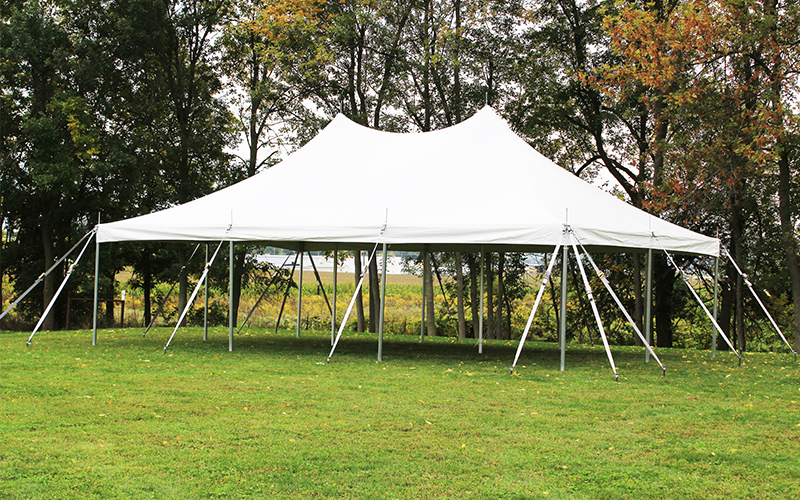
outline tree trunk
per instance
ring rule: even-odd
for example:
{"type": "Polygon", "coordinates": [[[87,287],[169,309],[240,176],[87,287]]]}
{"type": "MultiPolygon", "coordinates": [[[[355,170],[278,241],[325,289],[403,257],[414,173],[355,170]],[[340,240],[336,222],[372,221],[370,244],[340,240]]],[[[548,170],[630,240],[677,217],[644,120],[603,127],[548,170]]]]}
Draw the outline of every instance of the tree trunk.
{"type": "Polygon", "coordinates": [[[455,256],[456,284],[457,288],[457,307],[458,329],[458,338],[466,338],[465,310],[464,307],[464,283],[462,263],[462,254],[456,251],[455,256]]]}
{"type": "MultiPolygon", "coordinates": [[[[46,271],[55,261],[55,253],[48,227],[44,223],[41,228],[42,233],[42,237],[44,261],[44,270],[46,271]]],[[[55,293],[55,278],[56,273],[55,270],[43,278],[43,312],[52,299],[55,293]]],[[[41,330],[53,330],[55,326],[55,311],[51,309],[47,316],[43,321],[41,326],[41,330]]]]}
{"type": "Polygon", "coordinates": [[[654,314],[656,335],[656,345],[659,347],[672,347],[673,343],[672,306],[673,290],[676,277],[674,270],[668,264],[665,256],[659,255],[654,261],[655,290],[654,292],[655,298],[654,314]]]}
{"type": "Polygon", "coordinates": [[[435,320],[434,298],[433,275],[431,265],[430,253],[424,250],[423,261],[423,285],[425,288],[425,299],[427,334],[429,336],[436,336],[437,334],[435,320]]]}
{"type": "MultiPolygon", "coordinates": [[[[642,282],[642,267],[640,255],[634,253],[632,256],[633,263],[634,287],[634,323],[639,330],[644,336],[643,323],[643,305],[642,282]]],[[[643,343],[640,337],[634,333],[633,338],[634,345],[639,346],[643,346],[643,343]]]]}
{"type": "Polygon", "coordinates": [[[472,323],[472,338],[478,338],[479,334],[479,321],[480,315],[479,306],[478,289],[479,271],[477,261],[473,253],[467,253],[467,263],[469,271],[470,281],[470,303],[472,323]]]}
{"type": "Polygon", "coordinates": [[[373,333],[377,332],[378,327],[380,304],[380,285],[377,262],[377,255],[375,255],[369,265],[369,282],[370,286],[368,300],[369,298],[369,331],[373,333]]]}
{"type": "Polygon", "coordinates": [[[242,247],[234,247],[234,268],[232,294],[232,323],[235,328],[238,323],[238,311],[241,297],[242,285],[244,274],[244,270],[246,258],[246,248],[242,247]]]}
{"type": "MultiPolygon", "coordinates": [[[[364,332],[365,328],[365,319],[362,290],[358,290],[356,299],[357,319],[357,332],[364,332]]],[[[355,280],[356,287],[360,280],[362,274],[361,253],[360,249],[354,252],[355,280]]]]}
{"type": "MultiPolygon", "coordinates": [[[[180,315],[185,308],[188,300],[188,270],[187,266],[188,262],[184,245],[178,245],[178,262],[180,268],[184,268],[184,272],[181,273],[179,277],[179,287],[178,314],[180,315]]],[[[186,325],[186,317],[181,325],[181,327],[186,325]]]]}
{"type": "Polygon", "coordinates": [[[504,320],[505,292],[504,274],[505,262],[505,252],[499,252],[498,257],[498,292],[497,301],[498,305],[497,309],[496,328],[496,338],[501,339],[507,339],[507,335],[508,333],[505,327],[504,320]]]}
{"type": "MultiPolygon", "coordinates": [[[[146,270],[143,274],[143,288],[144,326],[147,327],[150,323],[152,319],[151,302],[152,274],[149,269],[149,262],[148,262],[146,270]]],[[[149,261],[149,253],[146,259],[149,261]]]]}
{"type": "Polygon", "coordinates": [[[781,143],[780,148],[779,173],[779,207],[782,244],[790,279],[792,296],[793,311],[794,351],[800,350],[800,265],[798,261],[797,250],[792,219],[791,208],[792,208],[790,191],[791,187],[791,178],[789,156],[789,149],[786,145],[781,143]]]}

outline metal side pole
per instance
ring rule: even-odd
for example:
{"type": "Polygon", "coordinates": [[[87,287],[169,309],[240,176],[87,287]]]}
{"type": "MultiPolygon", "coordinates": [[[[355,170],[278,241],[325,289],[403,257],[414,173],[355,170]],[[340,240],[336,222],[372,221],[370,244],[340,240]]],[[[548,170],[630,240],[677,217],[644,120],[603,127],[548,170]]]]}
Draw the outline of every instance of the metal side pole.
{"type": "MultiPolygon", "coordinates": [[[[590,263],[593,269],[627,320],[634,331],[641,341],[646,343],[646,339],[645,339],[637,325],[624,306],[618,296],[614,291],[604,273],[599,268],[592,257],[579,241],[579,243],[581,250],[590,263]]],[[[649,345],[646,345],[646,349],[653,357],[662,369],[664,377],[666,373],[666,368],[649,345]]],[[[574,235],[577,241],[577,236],[574,235]]]]}
{"type": "Polygon", "coordinates": [[[510,368],[510,373],[513,374],[515,367],[517,363],[534,318],[537,309],[547,285],[554,266],[555,261],[562,243],[559,241],[555,248],[543,278],[533,306],[519,343],[514,360],[510,368]]]}
{"type": "Polygon", "coordinates": [[[234,319],[234,292],[233,288],[234,282],[234,243],[232,239],[229,243],[229,352],[233,352],[233,341],[234,319]]]}
{"type": "MultiPolygon", "coordinates": [[[[718,321],[718,294],[719,272],[719,257],[715,257],[714,283],[713,298],[713,316],[715,321],[718,321]]],[[[712,327],[712,359],[716,357],[717,347],[717,333],[716,329],[712,327]]]]}
{"type": "Polygon", "coordinates": [[[202,285],[207,278],[209,270],[224,243],[224,238],[230,230],[232,226],[229,226],[211,258],[205,265],[204,269],[191,295],[178,319],[175,327],[164,348],[165,355],[176,333],[183,321],[198,293],[202,285]]]}
{"type": "Polygon", "coordinates": [[[366,276],[368,267],[374,257],[378,244],[376,243],[375,247],[369,257],[366,265],[363,269],[361,276],[357,284],[352,298],[346,311],[342,321],[339,326],[338,332],[333,345],[326,362],[329,363],[341,337],[343,331],[353,307],[355,305],[356,299],[363,285],[364,280],[366,276]]]}
{"type": "Polygon", "coordinates": [[[378,361],[382,361],[382,350],[384,326],[384,317],[386,293],[387,257],[387,244],[383,242],[382,271],[381,280],[382,278],[379,316],[378,337],[378,361]]]}
{"type": "MultiPolygon", "coordinates": [[[[208,308],[209,304],[208,289],[208,281],[204,285],[204,297],[205,301],[204,320],[204,341],[208,341],[208,308]]],[[[208,244],[205,244],[205,262],[208,262],[208,244]]]]}
{"type": "MultiPolygon", "coordinates": [[[[425,335],[426,315],[426,280],[424,268],[424,263],[423,265],[423,281],[422,292],[421,315],[420,339],[420,343],[424,342],[425,335]]],[[[426,246],[423,246],[423,252],[427,252],[426,246]]],[[[423,258],[424,261],[424,255],[423,258]]]]}
{"type": "Polygon", "coordinates": [[[560,371],[565,371],[566,328],[566,317],[567,295],[567,284],[568,262],[569,249],[567,245],[564,245],[562,252],[561,293],[561,313],[558,336],[559,340],[560,360],[560,371]]]}
{"type": "Polygon", "coordinates": [[[484,286],[485,276],[485,247],[481,246],[481,266],[479,312],[479,335],[478,350],[479,354],[483,354],[483,344],[484,322],[484,286]]]}
{"type": "Polygon", "coordinates": [[[298,289],[297,312],[296,338],[300,338],[301,317],[302,309],[303,283],[304,258],[303,251],[303,245],[301,242],[299,253],[300,251],[300,263],[299,280],[298,289]]]}
{"type": "MultiPolygon", "coordinates": [[[[677,265],[672,257],[666,249],[661,245],[662,249],[667,257],[669,262],[681,275],[684,282],[697,302],[709,318],[716,329],[739,360],[739,366],[742,366],[742,356],[734,347],[730,340],[721,328],[718,323],[689,282],[688,278],[682,268],[677,265]]],[[[660,240],[656,239],[660,245],[660,240]]]]}
{"type": "MultiPolygon", "coordinates": [[[[30,345],[34,336],[37,332],[51,311],[51,310],[59,296],[72,274],[75,267],[79,262],[85,251],[91,241],[91,238],[86,241],[84,246],[74,262],[70,265],[66,274],[60,286],[56,291],[36,325],[26,344],[30,345]]],[[[92,234],[96,236],[96,232],[92,234]]]]}
{"type": "MultiPolygon", "coordinates": [[[[99,239],[95,236],[95,273],[94,280],[93,303],[93,326],[92,345],[97,346],[97,322],[98,310],[99,270],[99,264],[100,246],[99,239]]],[[[98,218],[98,224],[99,222],[99,216],[98,218]]]]}
{"type": "Polygon", "coordinates": [[[593,294],[588,278],[581,260],[581,256],[573,238],[572,245],[576,260],[585,288],[590,304],[592,308],[605,350],[609,361],[615,376],[615,381],[619,382],[619,375],[616,368],[610,348],[593,294]]]}
{"type": "Polygon", "coordinates": [[[788,341],[758,295],[755,290],[746,273],[745,274],[734,260],[731,254],[726,249],[725,252],[734,267],[743,279],[756,301],[760,306],[764,313],[770,321],[773,327],[790,350],[794,355],[796,362],[797,354],[788,341]]]}
{"type": "Polygon", "coordinates": [[[331,317],[331,344],[332,346],[335,339],[336,329],[337,305],[337,287],[338,265],[338,243],[334,250],[333,282],[331,317]]]}
{"type": "MultiPolygon", "coordinates": [[[[652,276],[653,254],[652,248],[648,249],[646,272],[645,311],[644,329],[645,327],[645,340],[648,346],[652,345],[651,335],[652,337],[652,276]]],[[[645,361],[649,363],[650,357],[649,350],[645,349],[645,361]]]]}

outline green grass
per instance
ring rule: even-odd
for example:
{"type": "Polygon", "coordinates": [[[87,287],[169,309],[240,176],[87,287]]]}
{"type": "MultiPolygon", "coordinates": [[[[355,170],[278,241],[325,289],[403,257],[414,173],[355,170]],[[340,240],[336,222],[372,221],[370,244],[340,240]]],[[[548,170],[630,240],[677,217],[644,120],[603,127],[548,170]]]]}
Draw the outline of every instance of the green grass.
{"type": "Polygon", "coordinates": [[[516,344],[488,342],[480,356],[471,342],[429,338],[423,345],[409,337],[386,336],[383,362],[376,362],[376,338],[346,332],[330,364],[324,364],[330,348],[329,334],[281,335],[254,329],[237,337],[234,352],[228,352],[227,329],[214,329],[205,343],[200,329],[180,330],[167,356],[162,352],[170,329],[155,329],[143,340],[140,329],[101,330],[97,347],[91,346],[91,332],[40,332],[28,348],[25,333],[0,333],[0,498],[424,498],[575,498],[579,499],[714,498],[797,498],[800,494],[800,367],[786,354],[747,354],[742,368],[729,352],[712,359],[708,352],[676,349],[658,352],[669,369],[665,379],[655,363],[644,364],[642,350],[614,347],[621,382],[615,383],[602,346],[569,345],[566,372],[558,372],[559,354],[555,345],[529,342],[514,376],[508,375],[516,344]]]}

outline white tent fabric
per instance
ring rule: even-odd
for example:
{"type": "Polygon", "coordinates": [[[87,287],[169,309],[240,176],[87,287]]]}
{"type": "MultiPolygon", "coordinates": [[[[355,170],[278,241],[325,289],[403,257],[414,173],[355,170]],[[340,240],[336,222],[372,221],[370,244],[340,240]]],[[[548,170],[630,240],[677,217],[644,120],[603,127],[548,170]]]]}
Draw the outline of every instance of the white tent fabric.
{"type": "Polygon", "coordinates": [[[504,120],[487,106],[471,118],[455,126],[433,132],[401,134],[373,130],[357,124],[340,115],[306,145],[275,166],[237,184],[185,204],[135,218],[98,225],[98,242],[155,240],[168,241],[248,241],[288,248],[323,249],[335,246],[356,248],[374,245],[386,224],[381,240],[394,249],[419,249],[426,244],[430,250],[480,249],[493,250],[542,251],[557,245],[567,223],[585,247],[601,251],[638,251],[663,248],[672,252],[718,256],[719,241],[656,218],[581,180],[538,153],[512,131],[504,120]]]}

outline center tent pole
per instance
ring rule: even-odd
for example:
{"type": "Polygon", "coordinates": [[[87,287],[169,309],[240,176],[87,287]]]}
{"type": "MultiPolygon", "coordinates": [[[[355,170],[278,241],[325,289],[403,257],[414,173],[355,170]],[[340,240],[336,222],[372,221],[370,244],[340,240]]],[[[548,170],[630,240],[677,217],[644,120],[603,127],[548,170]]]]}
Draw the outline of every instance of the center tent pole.
{"type": "Polygon", "coordinates": [[[567,281],[568,265],[569,247],[565,244],[562,250],[561,294],[561,301],[560,305],[561,309],[561,313],[558,336],[559,338],[560,362],[560,371],[565,371],[566,328],[566,317],[567,295],[567,281]]]}
{"type": "Polygon", "coordinates": [[[387,245],[384,241],[383,245],[382,268],[382,277],[379,317],[378,338],[378,361],[382,361],[382,346],[383,342],[384,320],[385,303],[386,293],[387,257],[387,245]]]}
{"type": "Polygon", "coordinates": [[[298,290],[297,313],[296,338],[300,338],[301,315],[302,311],[303,268],[304,263],[304,259],[303,250],[304,246],[301,242],[299,251],[300,255],[300,266],[299,279],[298,290]]]}
{"type": "Polygon", "coordinates": [[[331,344],[332,346],[335,339],[336,329],[337,307],[337,283],[338,261],[338,244],[336,244],[334,249],[333,276],[333,294],[332,298],[331,325],[331,344]]]}
{"type": "Polygon", "coordinates": [[[229,243],[229,320],[229,352],[233,352],[233,344],[234,316],[233,312],[234,304],[234,293],[233,289],[234,279],[234,243],[232,239],[229,243]]]}

